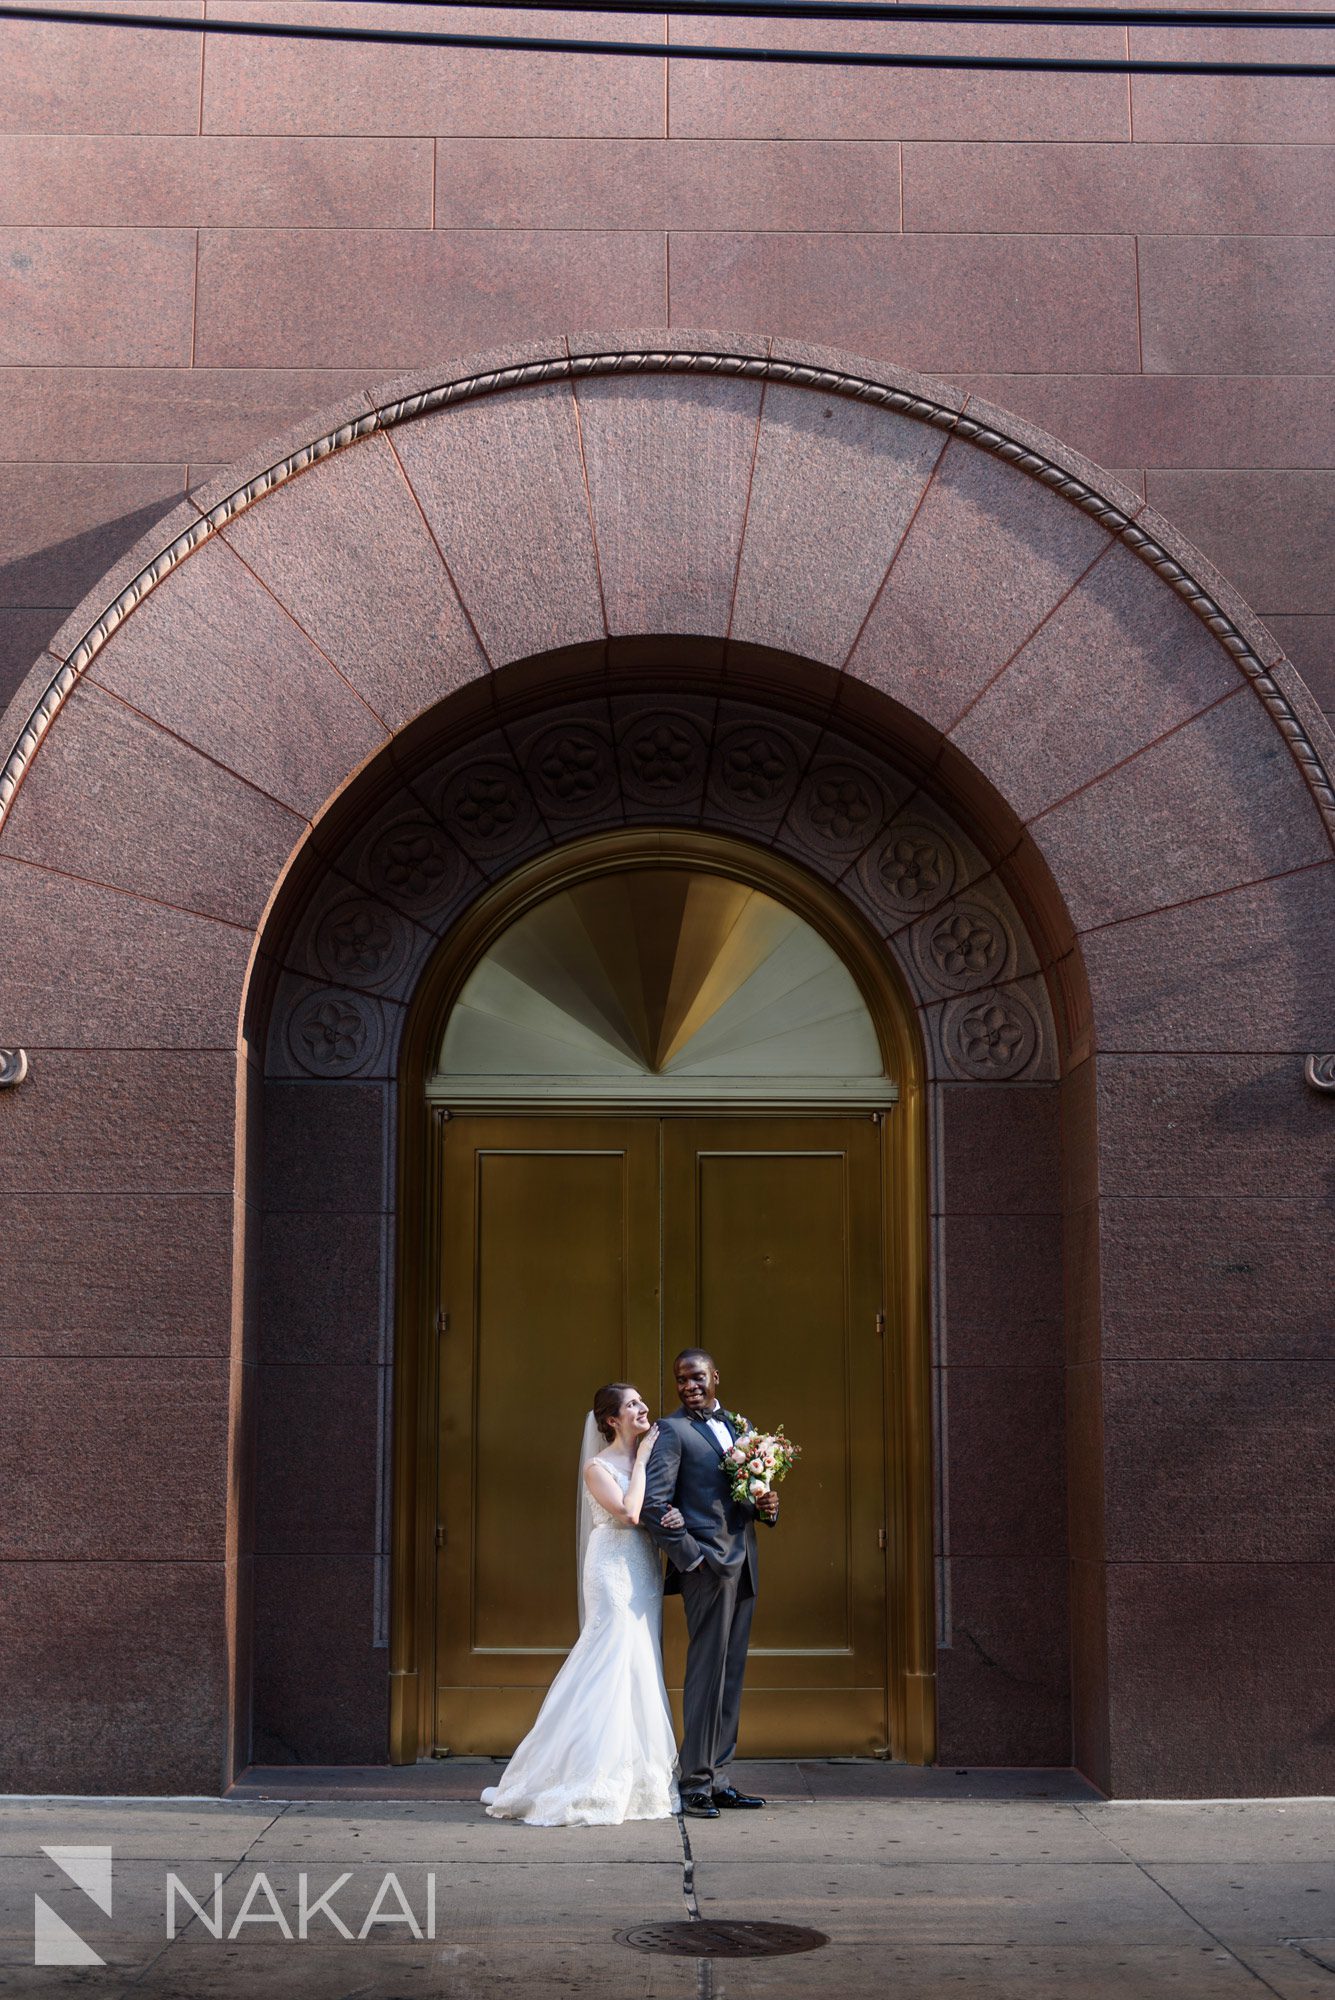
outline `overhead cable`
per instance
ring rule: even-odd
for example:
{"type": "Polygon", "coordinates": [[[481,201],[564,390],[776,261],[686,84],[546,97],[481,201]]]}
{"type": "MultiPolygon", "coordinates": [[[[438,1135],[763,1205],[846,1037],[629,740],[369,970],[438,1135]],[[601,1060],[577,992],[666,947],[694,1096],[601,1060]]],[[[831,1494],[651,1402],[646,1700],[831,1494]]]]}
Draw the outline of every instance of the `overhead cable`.
{"type": "MultiPolygon", "coordinates": [[[[449,4],[454,10],[517,13],[550,12],[658,17],[714,17],[782,21],[900,23],[904,21],[1036,25],[1195,27],[1215,29],[1335,29],[1335,14],[1259,9],[1252,10],[1129,6],[992,4],[992,0],[969,5],[957,0],[797,0],[789,5],[780,0],[514,0],[428,0],[428,4],[449,4]]],[[[420,7],[424,0],[378,0],[378,5],[420,7]]],[[[318,0],[322,5],[342,5],[345,0],[318,0]]]]}
{"type": "Polygon", "coordinates": [[[0,20],[98,26],[155,32],[354,44],[426,47],[825,67],[983,72],[1212,76],[1335,77],[1334,64],[1161,58],[1067,57],[762,48],[557,37],[478,35],[422,29],[401,30],[299,23],[122,13],[93,8],[8,4],[0,4],[0,20]]]}

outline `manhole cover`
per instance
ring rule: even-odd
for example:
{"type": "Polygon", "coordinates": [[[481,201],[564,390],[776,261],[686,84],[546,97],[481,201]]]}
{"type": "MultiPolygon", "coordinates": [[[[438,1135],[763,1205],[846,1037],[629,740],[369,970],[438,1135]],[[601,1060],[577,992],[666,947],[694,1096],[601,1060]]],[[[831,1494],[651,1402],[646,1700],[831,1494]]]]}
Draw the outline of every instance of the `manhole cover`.
{"type": "Polygon", "coordinates": [[[794,1954],[818,1949],[830,1941],[826,1935],[818,1931],[784,1923],[722,1919],[666,1922],[615,1933],[616,1941],[642,1952],[701,1958],[746,1958],[794,1954]]]}

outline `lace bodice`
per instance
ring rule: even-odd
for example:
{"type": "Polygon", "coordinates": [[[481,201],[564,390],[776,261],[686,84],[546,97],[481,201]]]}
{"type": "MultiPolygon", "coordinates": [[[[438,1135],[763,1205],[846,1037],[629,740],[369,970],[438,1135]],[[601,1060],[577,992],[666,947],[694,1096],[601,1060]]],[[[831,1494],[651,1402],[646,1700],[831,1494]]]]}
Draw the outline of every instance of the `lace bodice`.
{"type": "MultiPolygon", "coordinates": [[[[617,1528],[625,1528],[632,1525],[615,1516],[602,1506],[585,1485],[585,1498],[591,1514],[593,1527],[607,1525],[617,1528]]],[[[611,1471],[623,1494],[628,1490],[631,1475],[600,1454],[599,1461],[611,1471]]]]}

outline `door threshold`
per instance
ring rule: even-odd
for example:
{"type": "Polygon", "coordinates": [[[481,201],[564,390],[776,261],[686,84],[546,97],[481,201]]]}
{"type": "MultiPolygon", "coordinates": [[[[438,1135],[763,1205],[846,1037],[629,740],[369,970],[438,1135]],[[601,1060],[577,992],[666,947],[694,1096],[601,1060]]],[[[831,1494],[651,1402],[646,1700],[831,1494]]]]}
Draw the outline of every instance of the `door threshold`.
{"type": "MultiPolygon", "coordinates": [[[[1077,1770],[1059,1767],[919,1767],[874,1759],[739,1759],[732,1772],[742,1789],[757,1790],[775,1802],[799,1804],[844,1800],[966,1800],[1082,1802],[1105,1796],[1077,1770]]],[[[506,1758],[452,1756],[408,1765],[335,1766],[298,1765],[252,1766],[242,1771],[224,1794],[226,1798],[291,1801],[425,1801],[478,1803],[479,1792],[506,1758]]]]}

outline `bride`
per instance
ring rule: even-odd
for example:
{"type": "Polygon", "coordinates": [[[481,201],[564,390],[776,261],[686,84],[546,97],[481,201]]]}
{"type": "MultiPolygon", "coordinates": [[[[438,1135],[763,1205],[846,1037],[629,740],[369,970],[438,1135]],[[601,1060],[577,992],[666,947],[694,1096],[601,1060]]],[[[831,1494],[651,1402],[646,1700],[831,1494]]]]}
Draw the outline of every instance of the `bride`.
{"type": "MultiPolygon", "coordinates": [[[[615,1382],[598,1390],[586,1427],[577,1500],[581,1557],[581,1633],[551,1685],[535,1723],[510,1760],[498,1784],[480,1794],[489,1815],[541,1825],[594,1825],[670,1816],[678,1810],[675,1739],[661,1665],[662,1578],[657,1550],[639,1524],[648,1458],[659,1430],[635,1387],[615,1382]]],[[[681,1525],[674,1508],[664,1512],[665,1526],[681,1525]]]]}

